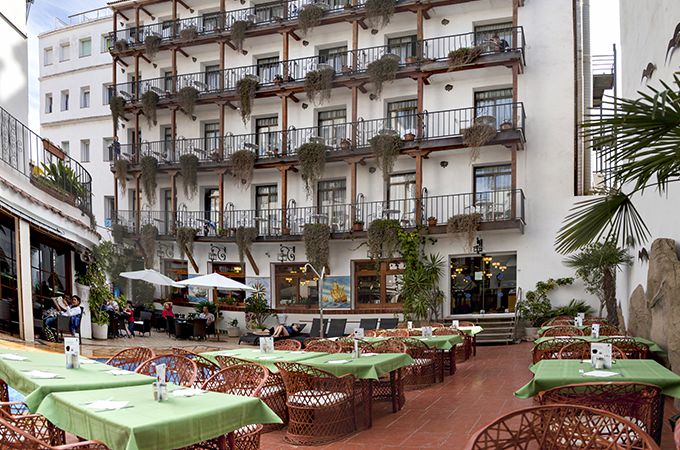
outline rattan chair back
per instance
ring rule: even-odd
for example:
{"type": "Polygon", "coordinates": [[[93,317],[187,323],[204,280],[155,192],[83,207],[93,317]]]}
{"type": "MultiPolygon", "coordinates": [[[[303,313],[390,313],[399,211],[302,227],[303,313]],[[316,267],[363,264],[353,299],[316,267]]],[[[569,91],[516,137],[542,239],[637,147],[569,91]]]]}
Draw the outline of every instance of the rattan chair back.
{"type": "Polygon", "coordinates": [[[198,370],[197,364],[193,361],[185,356],[173,355],[159,355],[144,362],[137,368],[136,372],[151,376],[155,376],[155,366],[159,364],[166,364],[166,381],[179,385],[189,387],[194,386],[196,382],[198,370]]]}
{"type": "Polygon", "coordinates": [[[72,444],[60,445],[56,446],[42,440],[38,437],[31,434],[30,430],[25,430],[15,424],[13,424],[4,418],[0,418],[0,444],[2,449],[21,450],[67,450],[71,449],[86,450],[108,450],[108,447],[101,443],[96,441],[85,441],[72,444]]]}
{"type": "Polygon", "coordinates": [[[582,336],[585,334],[580,329],[574,326],[570,325],[568,326],[557,326],[551,327],[544,331],[542,334],[543,337],[568,336],[582,336]]]}
{"type": "Polygon", "coordinates": [[[300,341],[293,339],[282,339],[274,342],[274,350],[300,351],[302,347],[302,343],[300,341]]]}
{"type": "Polygon", "coordinates": [[[643,343],[637,341],[633,338],[625,337],[609,337],[599,341],[605,343],[610,343],[624,353],[627,359],[647,359],[649,355],[649,346],[643,343]]]}
{"type": "Polygon", "coordinates": [[[154,357],[155,353],[152,349],[144,347],[130,347],[132,348],[127,348],[119,352],[105,362],[106,364],[111,366],[130,371],[134,371],[145,361],[154,357]]]}
{"type": "Polygon", "coordinates": [[[337,353],[341,352],[341,346],[336,342],[331,340],[321,339],[317,339],[305,344],[305,351],[314,352],[337,353]]]}
{"type": "MultiPolygon", "coordinates": [[[[558,359],[566,359],[591,360],[591,343],[586,341],[578,341],[564,346],[558,353],[558,359]]],[[[626,355],[619,349],[615,346],[612,346],[612,357],[615,359],[627,359],[626,355]]]]}
{"type": "Polygon", "coordinates": [[[544,359],[558,359],[559,351],[565,346],[572,343],[583,341],[575,336],[574,338],[551,338],[534,345],[532,352],[532,360],[534,364],[544,359]]]}

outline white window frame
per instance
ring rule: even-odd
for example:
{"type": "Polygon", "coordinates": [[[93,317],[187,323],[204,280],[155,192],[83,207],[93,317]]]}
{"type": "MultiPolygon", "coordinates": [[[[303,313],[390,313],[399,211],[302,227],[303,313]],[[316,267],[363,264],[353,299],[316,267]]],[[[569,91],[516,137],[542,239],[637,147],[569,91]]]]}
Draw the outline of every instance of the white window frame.
{"type": "Polygon", "coordinates": [[[59,61],[62,62],[69,61],[70,59],[70,42],[60,43],[59,61]]]}
{"type": "Polygon", "coordinates": [[[92,55],[92,41],[91,37],[87,37],[85,38],[79,39],[79,43],[78,48],[79,56],[80,58],[87,57],[92,55]],[[86,54],[83,53],[83,44],[89,41],[89,52],[86,54]]]}
{"type": "Polygon", "coordinates": [[[53,64],[54,60],[54,51],[53,47],[50,46],[43,49],[43,66],[49,66],[53,64]],[[48,57],[49,54],[49,59],[48,57]]]}
{"type": "Polygon", "coordinates": [[[60,104],[60,111],[68,111],[69,109],[70,97],[70,91],[68,90],[63,90],[61,91],[60,104]]]}
{"type": "Polygon", "coordinates": [[[82,163],[86,163],[90,162],[90,140],[88,139],[82,139],[84,140],[80,140],[80,159],[82,163]]]}
{"type": "Polygon", "coordinates": [[[85,86],[80,88],[80,108],[83,109],[90,108],[91,104],[91,90],[89,86],[85,86]],[[86,96],[87,94],[87,98],[86,100],[86,96]]]}
{"type": "Polygon", "coordinates": [[[54,108],[53,101],[53,94],[51,93],[46,93],[45,96],[45,108],[44,110],[45,114],[50,114],[52,113],[54,108]]]}

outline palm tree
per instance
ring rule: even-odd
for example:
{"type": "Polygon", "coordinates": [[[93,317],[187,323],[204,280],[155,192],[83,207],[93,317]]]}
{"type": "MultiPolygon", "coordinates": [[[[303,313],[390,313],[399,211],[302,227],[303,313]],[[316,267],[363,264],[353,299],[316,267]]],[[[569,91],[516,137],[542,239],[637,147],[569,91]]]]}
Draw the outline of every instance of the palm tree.
{"type": "Polygon", "coordinates": [[[597,296],[600,301],[600,317],[604,308],[606,308],[608,322],[616,326],[618,322],[616,294],[616,272],[619,266],[632,263],[632,259],[625,249],[618,248],[615,243],[608,241],[595,243],[587,246],[580,252],[571,256],[564,261],[567,266],[575,269],[577,275],[584,282],[586,291],[597,296]]]}
{"type": "Polygon", "coordinates": [[[578,202],[566,218],[556,238],[556,250],[562,253],[570,253],[598,241],[612,242],[618,245],[629,246],[644,241],[650,237],[649,229],[635,207],[633,200],[634,194],[642,194],[647,188],[656,187],[662,196],[666,191],[668,184],[680,180],[680,76],[678,71],[671,86],[662,82],[663,90],[648,87],[649,93],[639,92],[640,99],[611,98],[603,103],[604,114],[590,117],[582,126],[586,139],[590,139],[606,165],[611,168],[605,175],[605,185],[610,187],[601,189],[598,197],[578,202]]]}

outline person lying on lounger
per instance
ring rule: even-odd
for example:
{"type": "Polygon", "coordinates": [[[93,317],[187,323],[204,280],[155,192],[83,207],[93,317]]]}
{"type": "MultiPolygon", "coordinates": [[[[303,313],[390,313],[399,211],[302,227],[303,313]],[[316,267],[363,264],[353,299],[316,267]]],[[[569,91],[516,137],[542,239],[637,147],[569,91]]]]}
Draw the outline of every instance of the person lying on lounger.
{"type": "Polygon", "coordinates": [[[286,337],[299,335],[301,330],[301,326],[299,324],[295,323],[291,325],[278,325],[270,329],[270,335],[275,338],[281,336],[286,337]]]}

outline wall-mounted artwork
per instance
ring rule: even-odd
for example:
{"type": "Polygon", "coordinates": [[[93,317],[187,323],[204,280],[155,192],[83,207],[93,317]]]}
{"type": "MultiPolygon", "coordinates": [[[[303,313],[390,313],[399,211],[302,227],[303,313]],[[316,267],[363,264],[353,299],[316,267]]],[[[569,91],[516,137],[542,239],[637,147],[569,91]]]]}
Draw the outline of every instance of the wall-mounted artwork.
{"type": "MultiPolygon", "coordinates": [[[[246,284],[252,287],[256,284],[259,284],[263,286],[265,291],[265,297],[270,307],[273,307],[271,299],[270,278],[268,277],[246,277],[246,284]]],[[[246,298],[250,296],[250,292],[246,292],[246,298]]]]}
{"type": "Polygon", "coordinates": [[[322,296],[322,306],[326,309],[351,309],[351,282],[349,276],[332,276],[325,278],[322,296]]]}
{"type": "MultiPolygon", "coordinates": [[[[194,302],[198,303],[208,301],[209,291],[207,288],[194,286],[188,286],[188,298],[190,302],[194,302]]],[[[199,276],[199,274],[188,274],[189,279],[199,276]]]]}

